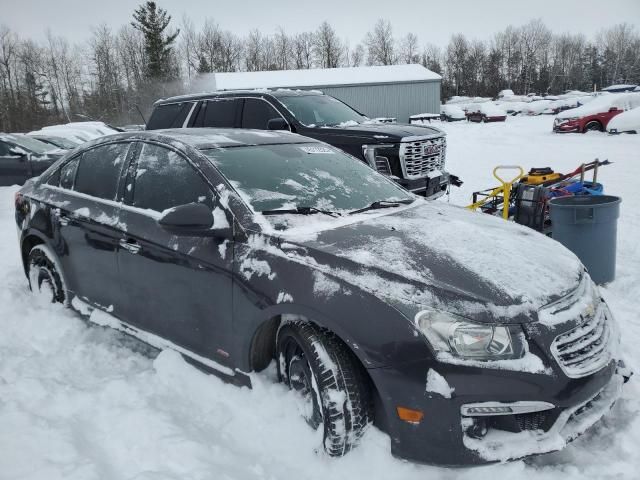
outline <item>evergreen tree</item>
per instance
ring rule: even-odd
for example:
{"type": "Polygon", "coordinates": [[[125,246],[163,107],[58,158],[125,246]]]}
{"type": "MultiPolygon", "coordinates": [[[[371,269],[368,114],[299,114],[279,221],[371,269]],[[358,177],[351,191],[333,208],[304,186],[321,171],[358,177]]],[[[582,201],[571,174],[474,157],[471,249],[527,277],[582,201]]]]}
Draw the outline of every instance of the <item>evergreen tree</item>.
{"type": "Polygon", "coordinates": [[[164,9],[158,7],[155,1],[148,1],[137,8],[133,15],[135,21],[131,22],[132,26],[144,35],[146,59],[147,61],[146,74],[149,79],[160,80],[171,80],[175,75],[175,69],[172,63],[172,47],[179,33],[179,29],[172,33],[164,33],[169,25],[171,18],[164,9]]]}

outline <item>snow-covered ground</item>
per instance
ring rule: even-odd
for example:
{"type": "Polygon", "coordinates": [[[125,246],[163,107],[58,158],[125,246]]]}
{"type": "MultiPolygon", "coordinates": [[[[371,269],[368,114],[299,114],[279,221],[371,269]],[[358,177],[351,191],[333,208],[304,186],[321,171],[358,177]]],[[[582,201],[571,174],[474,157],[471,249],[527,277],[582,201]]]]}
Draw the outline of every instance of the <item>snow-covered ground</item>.
{"type": "MultiPolygon", "coordinates": [[[[636,449],[640,442],[640,377],[635,378],[625,387],[624,395],[605,420],[562,452],[504,465],[455,470],[416,465],[394,459],[389,452],[389,437],[371,428],[358,448],[342,459],[331,459],[318,450],[320,439],[296,413],[299,407],[294,397],[275,381],[274,368],[254,377],[254,390],[230,386],[189,366],[175,352],[165,351],[158,355],[123,334],[87,324],[71,311],[37,301],[29,292],[20,264],[13,218],[13,186],[0,188],[0,479],[181,479],[415,479],[464,479],[525,478],[533,479],[637,478],[640,462],[636,449]]],[[[640,373],[640,316],[637,304],[640,295],[640,135],[609,136],[601,133],[558,135],[551,134],[552,117],[511,118],[500,124],[470,124],[463,122],[442,125],[448,131],[448,169],[465,180],[464,188],[452,190],[451,203],[468,204],[471,191],[495,185],[490,171],[497,164],[519,164],[525,168],[549,166],[563,172],[573,170],[579,163],[608,158],[616,164],[601,169],[600,176],[608,193],[623,196],[619,233],[617,280],[602,290],[622,327],[623,354],[632,368],[640,373]]]]}

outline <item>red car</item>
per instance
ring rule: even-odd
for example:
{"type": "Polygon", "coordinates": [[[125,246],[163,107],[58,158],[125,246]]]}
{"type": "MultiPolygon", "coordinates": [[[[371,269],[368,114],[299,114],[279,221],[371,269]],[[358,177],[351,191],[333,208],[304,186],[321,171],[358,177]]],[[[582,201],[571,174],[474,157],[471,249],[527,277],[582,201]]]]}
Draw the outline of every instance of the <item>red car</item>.
{"type": "Polygon", "coordinates": [[[558,133],[573,132],[583,133],[587,131],[605,131],[610,120],[617,115],[627,110],[640,106],[640,93],[619,93],[617,94],[609,94],[597,97],[588,103],[579,107],[561,112],[556,117],[554,122],[553,131],[558,133]]]}
{"type": "Polygon", "coordinates": [[[466,112],[467,120],[474,122],[504,122],[507,116],[506,112],[490,102],[481,103],[469,105],[466,112]]]}

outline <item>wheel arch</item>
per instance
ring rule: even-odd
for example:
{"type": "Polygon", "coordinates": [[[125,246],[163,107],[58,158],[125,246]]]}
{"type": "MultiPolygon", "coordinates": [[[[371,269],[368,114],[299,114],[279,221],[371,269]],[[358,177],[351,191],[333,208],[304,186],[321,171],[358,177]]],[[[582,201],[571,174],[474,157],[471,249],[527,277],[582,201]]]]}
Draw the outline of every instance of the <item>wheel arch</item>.
{"type": "Polygon", "coordinates": [[[275,314],[266,318],[255,328],[250,342],[249,359],[252,371],[259,372],[268,366],[271,360],[275,359],[277,334],[280,327],[283,323],[297,320],[311,323],[335,335],[347,348],[359,363],[371,389],[371,397],[374,405],[375,417],[382,427],[387,420],[383,417],[385,413],[382,406],[380,392],[376,383],[366,367],[366,360],[364,360],[362,351],[354,347],[354,342],[346,339],[333,329],[327,326],[326,322],[319,320],[323,315],[318,313],[317,317],[310,316],[300,313],[300,309],[292,309],[275,314]]]}
{"type": "Polygon", "coordinates": [[[29,274],[28,273],[28,266],[27,264],[30,251],[37,245],[41,245],[43,244],[49,246],[47,237],[42,234],[36,230],[30,230],[23,235],[20,244],[21,258],[25,275],[29,274]]]}

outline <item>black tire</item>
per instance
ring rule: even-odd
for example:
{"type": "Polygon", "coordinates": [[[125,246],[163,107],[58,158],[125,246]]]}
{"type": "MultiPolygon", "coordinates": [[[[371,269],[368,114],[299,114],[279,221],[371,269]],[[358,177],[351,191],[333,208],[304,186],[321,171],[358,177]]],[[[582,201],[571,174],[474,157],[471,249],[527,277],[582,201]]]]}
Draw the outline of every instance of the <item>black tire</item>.
{"type": "Polygon", "coordinates": [[[330,456],[342,456],[355,447],[373,419],[373,413],[370,384],[367,376],[358,360],[343,342],[332,333],[313,324],[305,322],[285,323],[278,332],[277,341],[278,374],[280,381],[288,385],[290,389],[298,391],[309,407],[307,415],[303,415],[310,426],[315,429],[323,427],[323,448],[330,456]]]}
{"type": "Polygon", "coordinates": [[[54,255],[46,245],[36,245],[29,253],[27,264],[27,271],[30,288],[32,292],[51,298],[51,303],[58,303],[67,304],[68,299],[62,274],[59,270],[58,263],[54,255]]]}
{"type": "Polygon", "coordinates": [[[583,133],[589,131],[603,131],[603,129],[602,125],[598,120],[594,120],[589,122],[585,125],[583,133]]]}

